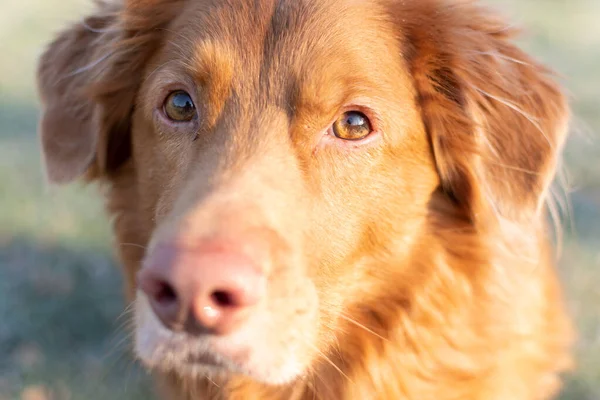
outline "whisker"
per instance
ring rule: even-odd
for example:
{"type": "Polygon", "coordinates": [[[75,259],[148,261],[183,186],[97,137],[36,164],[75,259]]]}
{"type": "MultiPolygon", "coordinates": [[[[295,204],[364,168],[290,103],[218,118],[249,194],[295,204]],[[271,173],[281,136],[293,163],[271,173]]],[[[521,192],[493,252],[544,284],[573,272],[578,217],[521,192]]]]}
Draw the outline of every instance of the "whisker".
{"type": "Polygon", "coordinates": [[[115,345],[112,345],[108,352],[102,357],[103,360],[107,359],[111,357],[117,353],[118,351],[123,350],[123,347],[133,337],[133,333],[131,332],[132,333],[127,333],[122,337],[119,340],[115,345]]]}
{"type": "MultiPolygon", "coordinates": [[[[330,384],[322,377],[318,375],[315,377],[320,381],[323,388],[325,388],[327,392],[331,394],[330,398],[335,398],[335,393],[333,388],[331,384],[330,384]]],[[[315,389],[314,392],[313,399],[317,399],[317,392],[315,389]]]]}
{"type": "Polygon", "coordinates": [[[305,343],[310,347],[323,359],[329,364],[342,376],[346,379],[353,384],[355,384],[354,383],[347,374],[345,374],[339,366],[334,362],[323,352],[317,347],[311,343],[305,340],[305,343]]]}
{"type": "Polygon", "coordinates": [[[215,387],[220,388],[220,387],[208,374],[205,376],[208,381],[215,386],[215,387]]]}
{"type": "Polygon", "coordinates": [[[115,322],[117,322],[122,318],[133,311],[135,304],[136,304],[135,301],[133,301],[126,305],[126,306],[120,314],[115,320],[115,322]]]}
{"type": "Polygon", "coordinates": [[[115,327],[115,334],[120,333],[124,333],[132,337],[133,337],[134,332],[135,328],[135,321],[132,319],[127,319],[122,322],[116,329],[115,327]]]}
{"type": "Polygon", "coordinates": [[[132,302],[126,306],[124,310],[120,314],[120,315],[116,317],[114,323],[118,324],[115,330],[118,332],[128,327],[133,327],[134,323],[133,319],[125,318],[129,316],[134,313],[135,307],[134,309],[135,302],[132,302]]]}
{"type": "Polygon", "coordinates": [[[375,332],[352,318],[348,316],[343,313],[340,313],[340,317],[353,324],[360,328],[361,328],[370,333],[383,340],[387,342],[390,340],[386,338],[375,332]]]}
{"type": "Polygon", "coordinates": [[[147,250],[147,247],[139,244],[131,243],[119,243],[119,246],[126,246],[137,247],[142,249],[147,250]]]}

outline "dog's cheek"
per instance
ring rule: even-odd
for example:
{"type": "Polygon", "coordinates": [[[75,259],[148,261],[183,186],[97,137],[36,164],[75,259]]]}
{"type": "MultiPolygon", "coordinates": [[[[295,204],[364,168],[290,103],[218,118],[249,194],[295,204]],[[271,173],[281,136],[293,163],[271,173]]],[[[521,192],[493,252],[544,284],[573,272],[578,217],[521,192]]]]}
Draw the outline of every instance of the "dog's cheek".
{"type": "MultiPolygon", "coordinates": [[[[372,279],[372,267],[380,259],[392,251],[410,251],[406,246],[398,246],[397,243],[411,243],[410,236],[416,235],[427,214],[427,204],[438,183],[436,172],[429,158],[425,132],[420,131],[406,133],[405,140],[393,145],[386,143],[370,151],[359,150],[357,154],[344,157],[332,154],[330,158],[319,160],[322,188],[320,195],[314,199],[313,233],[308,240],[308,251],[320,256],[315,261],[313,268],[316,283],[323,301],[322,308],[332,319],[343,308],[343,304],[352,301],[352,292],[360,290],[366,279],[372,279]]],[[[401,127],[394,127],[398,132],[401,127]]]]}
{"type": "Polygon", "coordinates": [[[305,276],[294,276],[290,274],[286,279],[273,282],[274,289],[271,291],[264,317],[256,320],[263,320],[265,325],[253,327],[252,331],[256,336],[252,340],[255,354],[254,361],[258,370],[262,370],[265,376],[281,383],[291,380],[310,371],[319,351],[323,349],[320,337],[323,330],[320,319],[319,300],[315,286],[311,279],[305,276]]]}
{"type": "Polygon", "coordinates": [[[365,222],[372,213],[369,206],[372,202],[373,190],[369,175],[375,172],[376,165],[369,158],[358,155],[345,155],[335,151],[325,150],[310,161],[311,173],[318,185],[311,193],[310,204],[307,210],[306,235],[304,250],[309,277],[314,282],[319,300],[320,329],[318,342],[323,345],[319,350],[323,351],[332,340],[338,319],[344,304],[351,297],[355,286],[361,281],[359,259],[361,244],[365,222]]]}

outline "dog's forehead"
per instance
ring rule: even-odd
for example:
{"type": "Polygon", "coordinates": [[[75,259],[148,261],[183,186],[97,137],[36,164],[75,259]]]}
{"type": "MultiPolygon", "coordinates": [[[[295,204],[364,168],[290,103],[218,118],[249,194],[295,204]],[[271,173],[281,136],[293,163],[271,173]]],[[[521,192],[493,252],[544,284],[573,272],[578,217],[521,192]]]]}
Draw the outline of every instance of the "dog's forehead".
{"type": "Polygon", "coordinates": [[[333,82],[351,74],[358,76],[373,76],[373,71],[368,66],[379,52],[388,53],[394,35],[389,31],[384,11],[376,0],[333,0],[329,1],[309,0],[201,0],[188,3],[172,26],[173,37],[166,45],[175,54],[181,54],[182,47],[186,49],[185,57],[197,69],[205,71],[208,76],[222,69],[226,62],[234,72],[230,77],[234,86],[255,87],[276,87],[280,89],[294,81],[302,87],[302,81],[317,85],[319,81],[333,82]]]}
{"type": "Polygon", "coordinates": [[[370,45],[364,41],[374,40],[383,33],[381,28],[384,24],[383,13],[376,0],[333,0],[329,1],[307,0],[201,0],[187,3],[187,7],[183,8],[174,24],[173,29],[178,37],[179,46],[191,45],[196,47],[207,42],[220,44],[232,49],[246,62],[253,62],[257,57],[264,61],[272,64],[282,61],[281,57],[287,60],[293,55],[304,60],[309,60],[312,53],[319,51],[331,51],[333,57],[336,49],[348,49],[349,46],[361,44],[370,45]]]}
{"type": "Polygon", "coordinates": [[[256,35],[267,34],[266,29],[271,28],[271,33],[275,33],[279,30],[296,30],[301,28],[314,27],[322,23],[330,23],[323,29],[333,29],[337,22],[347,22],[353,24],[355,28],[361,24],[360,16],[365,19],[377,11],[379,7],[385,5],[378,0],[331,0],[327,1],[317,0],[196,0],[187,2],[180,13],[188,17],[186,21],[197,20],[196,27],[204,25],[209,31],[245,35],[249,33],[256,35]]]}

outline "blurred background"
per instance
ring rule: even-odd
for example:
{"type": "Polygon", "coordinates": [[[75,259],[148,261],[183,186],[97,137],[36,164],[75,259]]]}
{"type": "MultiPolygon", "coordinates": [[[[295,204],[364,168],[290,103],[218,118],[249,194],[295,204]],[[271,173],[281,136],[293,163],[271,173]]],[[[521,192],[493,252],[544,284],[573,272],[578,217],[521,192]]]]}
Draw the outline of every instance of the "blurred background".
{"type": "MultiPolygon", "coordinates": [[[[91,5],[91,0],[0,0],[0,399],[47,400],[152,399],[146,377],[128,356],[127,321],[119,274],[112,257],[109,226],[94,188],[75,184],[67,187],[49,188],[43,178],[36,132],[38,109],[34,86],[35,64],[41,49],[65,23],[77,20],[91,5]]],[[[575,112],[572,128],[573,134],[566,150],[566,162],[569,173],[573,227],[567,229],[560,264],[561,273],[567,293],[569,308],[577,323],[580,338],[577,347],[578,369],[569,376],[561,400],[600,400],[600,50],[600,0],[486,0],[527,30],[521,40],[523,46],[560,72],[564,84],[570,91],[575,112]]]]}

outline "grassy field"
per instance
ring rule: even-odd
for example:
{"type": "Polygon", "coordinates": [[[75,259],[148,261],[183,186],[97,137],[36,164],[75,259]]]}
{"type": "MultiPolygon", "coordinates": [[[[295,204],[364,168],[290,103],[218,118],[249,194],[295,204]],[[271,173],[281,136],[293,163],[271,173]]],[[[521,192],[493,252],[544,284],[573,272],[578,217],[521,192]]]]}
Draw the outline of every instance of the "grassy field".
{"type": "MultiPolygon", "coordinates": [[[[67,21],[76,19],[90,4],[85,0],[1,0],[0,6],[0,183],[0,399],[49,400],[151,399],[144,375],[127,356],[126,318],[120,317],[123,306],[119,274],[111,255],[108,222],[97,199],[92,195],[95,189],[75,184],[64,188],[48,188],[42,177],[36,133],[37,106],[33,87],[35,63],[42,44],[67,21]]],[[[572,138],[565,152],[573,191],[571,195],[575,229],[568,230],[561,262],[561,271],[568,296],[570,310],[577,322],[580,338],[577,348],[579,369],[570,376],[561,400],[600,400],[600,214],[600,148],[597,134],[600,128],[600,0],[494,0],[496,4],[518,23],[528,28],[522,45],[559,70],[566,86],[571,90],[575,115],[572,138]]]]}

